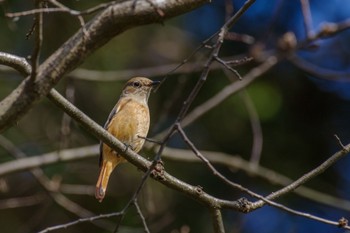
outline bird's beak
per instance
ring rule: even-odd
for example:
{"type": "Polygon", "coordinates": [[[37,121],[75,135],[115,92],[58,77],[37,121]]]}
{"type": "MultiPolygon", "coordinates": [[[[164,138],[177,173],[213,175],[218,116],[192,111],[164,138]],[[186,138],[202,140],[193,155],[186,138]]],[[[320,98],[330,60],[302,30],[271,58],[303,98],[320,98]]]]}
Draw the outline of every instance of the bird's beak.
{"type": "Polygon", "coordinates": [[[156,92],[158,89],[160,85],[161,81],[153,81],[151,84],[151,89],[154,91],[152,92],[156,92]]]}
{"type": "Polygon", "coordinates": [[[151,84],[152,87],[155,87],[159,85],[160,83],[160,81],[153,81],[151,84]]]}

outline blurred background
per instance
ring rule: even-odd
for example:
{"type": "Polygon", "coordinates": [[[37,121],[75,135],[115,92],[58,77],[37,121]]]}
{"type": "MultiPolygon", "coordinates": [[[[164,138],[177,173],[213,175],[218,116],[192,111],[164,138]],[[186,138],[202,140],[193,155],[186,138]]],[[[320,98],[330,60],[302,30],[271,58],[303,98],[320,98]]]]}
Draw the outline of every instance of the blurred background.
{"type": "MultiPolygon", "coordinates": [[[[350,141],[350,32],[346,30],[335,36],[314,42],[312,48],[298,51],[297,55],[309,67],[317,67],[318,75],[304,70],[287,61],[283,61],[244,90],[233,95],[184,129],[199,150],[218,151],[251,161],[253,144],[258,138],[262,143],[259,164],[294,180],[314,168],[340,149],[335,133],[345,145],[350,141]],[[252,119],[256,121],[261,134],[252,131],[252,119]]],[[[235,13],[245,2],[241,0],[226,1],[216,0],[192,12],[156,25],[148,25],[126,31],[90,56],[76,71],[61,80],[56,88],[80,109],[102,126],[119,96],[121,90],[129,74],[145,76],[159,81],[206,39],[223,26],[228,6],[232,6],[235,13]]],[[[95,200],[93,193],[98,174],[98,155],[73,162],[61,162],[41,168],[45,175],[58,186],[59,193],[79,206],[75,213],[60,205],[55,197],[44,189],[33,175],[26,171],[0,176],[0,216],[1,232],[36,232],[52,226],[69,222],[81,217],[121,211],[139,184],[142,173],[129,164],[123,164],[113,173],[105,200],[101,203],[95,200]]],[[[14,159],[3,146],[6,141],[29,156],[97,144],[98,140],[66,116],[45,97],[15,126],[2,133],[0,152],[0,164],[14,159]]],[[[306,40],[306,35],[300,1],[274,0],[255,2],[231,30],[236,33],[252,38],[253,43],[244,43],[239,40],[225,42],[220,57],[248,56],[253,44],[261,43],[266,50],[276,48],[277,41],[285,33],[292,30],[298,41],[306,40]]],[[[139,198],[140,204],[151,232],[212,232],[210,213],[198,203],[149,179],[139,198]]],[[[346,232],[341,229],[303,218],[294,216],[272,207],[265,207],[246,215],[229,210],[222,211],[227,232],[287,232],[346,232]]],[[[171,74],[157,92],[150,96],[151,120],[150,137],[157,135],[173,123],[183,103],[200,76],[200,68],[171,74]]],[[[33,23],[33,16],[10,19],[5,17],[5,13],[33,9],[33,1],[0,1],[0,51],[26,57],[30,56],[33,50],[34,38],[25,38],[33,23]]],[[[169,173],[191,184],[202,186],[205,191],[220,198],[235,200],[246,195],[225,185],[222,181],[214,177],[204,164],[179,161],[164,158],[165,168],[169,173]]],[[[80,28],[77,18],[61,13],[45,14],[42,62],[80,28]]],[[[350,158],[345,158],[318,177],[307,183],[308,188],[345,200],[349,200],[350,158]]],[[[338,0],[310,0],[312,32],[316,32],[324,22],[341,22],[350,19],[350,2],[338,0]]],[[[277,201],[289,207],[336,221],[342,217],[349,218],[349,206],[336,208],[290,193],[277,201]]],[[[230,179],[264,196],[282,187],[239,169],[231,169],[223,165],[215,166],[230,179]]],[[[209,99],[232,82],[222,69],[213,69],[190,110],[209,99]]],[[[80,224],[56,232],[109,232],[114,229],[116,218],[80,224]]],[[[6,96],[24,79],[20,75],[0,66],[0,99],[6,96]]],[[[121,232],[143,232],[142,224],[134,208],[130,208],[122,222],[121,232]]],[[[91,0],[87,1],[60,1],[71,9],[84,10],[106,1],[91,0]]],[[[209,52],[203,48],[187,63],[202,66],[209,52]]],[[[179,136],[174,136],[167,146],[177,148],[187,148],[179,136]]],[[[252,61],[236,68],[242,76],[258,64],[252,61]]],[[[145,149],[140,153],[147,158],[152,158],[155,152],[145,149]]]]}

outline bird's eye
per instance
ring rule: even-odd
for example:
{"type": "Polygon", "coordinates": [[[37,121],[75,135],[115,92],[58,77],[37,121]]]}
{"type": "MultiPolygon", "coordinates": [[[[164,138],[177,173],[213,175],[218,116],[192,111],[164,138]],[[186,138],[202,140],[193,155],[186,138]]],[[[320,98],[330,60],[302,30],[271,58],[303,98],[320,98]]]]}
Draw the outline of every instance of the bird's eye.
{"type": "Polygon", "coordinates": [[[133,86],[139,88],[141,85],[141,83],[137,81],[135,81],[134,83],[133,81],[133,86]]]}

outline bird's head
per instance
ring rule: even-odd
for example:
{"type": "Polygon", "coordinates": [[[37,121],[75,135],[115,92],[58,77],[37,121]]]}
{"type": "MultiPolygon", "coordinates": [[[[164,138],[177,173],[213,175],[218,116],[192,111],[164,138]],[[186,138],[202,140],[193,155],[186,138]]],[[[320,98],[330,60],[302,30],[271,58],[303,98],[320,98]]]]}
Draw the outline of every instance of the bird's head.
{"type": "Polygon", "coordinates": [[[157,86],[160,82],[158,81],[153,81],[147,78],[143,77],[134,77],[128,81],[124,87],[122,94],[122,97],[126,97],[133,98],[139,101],[143,102],[147,104],[148,98],[153,87],[157,86]]]}

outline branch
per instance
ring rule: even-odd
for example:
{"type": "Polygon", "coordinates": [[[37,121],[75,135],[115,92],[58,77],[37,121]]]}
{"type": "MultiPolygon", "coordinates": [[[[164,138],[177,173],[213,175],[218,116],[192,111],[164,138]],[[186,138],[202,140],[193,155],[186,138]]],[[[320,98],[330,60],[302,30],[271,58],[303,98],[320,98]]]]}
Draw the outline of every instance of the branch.
{"type": "MultiPolygon", "coordinates": [[[[35,43],[33,51],[30,59],[31,63],[32,71],[30,75],[30,80],[34,82],[37,74],[37,69],[39,65],[40,54],[42,46],[43,40],[43,13],[37,13],[35,16],[34,20],[33,29],[35,32],[35,43]]],[[[44,6],[44,2],[40,0],[36,0],[35,3],[36,7],[41,8],[45,7],[44,6]]]]}
{"type": "MultiPolygon", "coordinates": [[[[4,176],[10,174],[23,171],[37,167],[45,166],[57,163],[58,162],[67,162],[85,159],[97,156],[99,152],[99,145],[94,145],[72,149],[67,149],[28,157],[6,162],[0,164],[0,176],[4,176]]],[[[255,167],[251,166],[249,161],[245,160],[240,157],[220,152],[208,151],[202,151],[206,158],[212,163],[226,166],[235,170],[240,170],[252,176],[257,176],[266,180],[273,184],[284,186],[291,184],[293,180],[268,168],[259,165],[255,167]]],[[[348,211],[350,211],[350,202],[303,186],[299,186],[294,192],[298,195],[323,204],[348,211]]],[[[189,150],[165,147],[163,153],[162,158],[170,160],[185,162],[187,163],[192,162],[202,162],[199,158],[192,156],[194,153],[189,150]]],[[[72,194],[90,193],[90,190],[85,190],[89,187],[85,187],[83,193],[80,189],[77,191],[67,191],[66,189],[71,189],[70,185],[62,184],[60,189],[63,193],[72,194]]],[[[146,145],[149,150],[151,148],[146,145]]]]}
{"type": "Polygon", "coordinates": [[[225,231],[222,217],[221,210],[216,208],[211,208],[211,210],[210,211],[212,216],[214,228],[214,232],[217,233],[225,233],[225,231]]]}
{"type": "Polygon", "coordinates": [[[101,219],[109,218],[122,215],[118,212],[114,213],[106,214],[103,214],[96,216],[85,218],[81,218],[75,221],[70,222],[65,224],[62,224],[51,227],[49,227],[37,233],[45,233],[61,229],[65,229],[71,226],[86,222],[92,222],[101,219]]]}
{"type": "Polygon", "coordinates": [[[156,6],[165,13],[164,17],[160,17],[153,7],[146,2],[138,1],[134,10],[132,7],[134,1],[131,0],[109,6],[91,20],[80,30],[50,56],[43,64],[38,67],[37,72],[36,80],[32,83],[25,80],[4,99],[0,103],[0,132],[16,123],[33,105],[38,100],[43,96],[47,95],[52,87],[66,74],[83,62],[86,57],[106,43],[115,36],[131,28],[142,25],[160,22],[170,18],[192,10],[207,2],[206,0],[180,0],[158,1],[156,6]]]}
{"type": "Polygon", "coordinates": [[[24,76],[26,76],[30,74],[31,72],[31,66],[27,61],[25,58],[20,57],[10,54],[2,52],[0,52],[0,64],[11,67],[16,70],[21,74],[24,76]]]}
{"type": "Polygon", "coordinates": [[[56,151],[44,154],[22,158],[0,164],[0,176],[3,176],[9,174],[26,170],[59,162],[63,162],[75,160],[84,159],[95,156],[99,153],[99,149],[97,145],[83,147],[75,149],[69,149],[58,151],[56,151]]]}
{"type": "Polygon", "coordinates": [[[46,197],[47,196],[42,193],[38,193],[30,196],[22,197],[15,198],[5,199],[0,200],[0,208],[1,210],[4,209],[14,208],[23,207],[29,206],[42,204],[46,197]]]}
{"type": "MultiPolygon", "coordinates": [[[[133,77],[141,74],[146,77],[157,77],[167,75],[171,69],[172,70],[171,75],[178,74],[189,74],[199,72],[203,69],[203,64],[199,62],[187,62],[177,69],[173,68],[178,66],[178,63],[161,65],[157,66],[130,69],[118,70],[111,70],[107,71],[86,69],[82,68],[78,68],[74,70],[68,74],[69,78],[80,80],[89,81],[107,82],[116,81],[125,81],[133,77]]],[[[249,62],[253,59],[250,57],[234,56],[232,57],[228,57],[222,58],[226,63],[233,66],[241,65],[249,62]]],[[[0,72],[5,73],[13,74],[15,72],[13,70],[4,66],[5,67],[0,67],[0,72]]],[[[215,70],[222,69],[222,65],[218,63],[212,63],[209,70],[215,70]]],[[[0,57],[1,60],[1,54],[0,57]]]]}
{"type": "Polygon", "coordinates": [[[146,220],[144,216],[138,203],[138,201],[136,197],[133,202],[133,203],[140,218],[142,222],[144,228],[144,232],[146,233],[150,233],[150,231],[146,222],[146,220]]]}
{"type": "MultiPolygon", "coordinates": [[[[258,165],[256,167],[251,166],[250,161],[245,160],[238,156],[227,154],[221,152],[209,151],[202,151],[206,158],[212,163],[217,164],[231,168],[236,171],[243,171],[249,175],[253,176],[257,176],[266,180],[273,184],[276,184],[284,187],[292,183],[293,180],[271,169],[258,165]]],[[[301,186],[294,190],[294,193],[302,197],[333,207],[345,210],[350,212],[350,201],[342,199],[308,188],[304,186],[301,186]]],[[[185,162],[194,162],[198,163],[203,161],[198,158],[193,156],[193,152],[189,150],[166,147],[164,150],[163,158],[170,160],[185,162]]]]}
{"type": "MultiPolygon", "coordinates": [[[[277,198],[297,188],[311,179],[317,176],[322,173],[340,159],[346,156],[350,151],[350,144],[347,145],[342,147],[341,150],[332,155],[331,157],[314,169],[304,175],[289,185],[283,188],[276,192],[274,192],[267,196],[266,198],[270,200],[277,198]]],[[[253,204],[254,208],[256,207],[260,207],[264,205],[264,201],[257,201],[257,202],[253,204]]]]}
{"type": "MultiPolygon", "coordinates": [[[[274,56],[270,56],[266,61],[259,66],[254,68],[242,78],[242,81],[232,83],[224,88],[217,94],[205,102],[195,108],[183,119],[181,123],[182,127],[186,127],[208,111],[215,107],[223,101],[235,93],[239,91],[253,82],[257,78],[269,70],[278,63],[278,59],[274,56]]],[[[165,134],[166,130],[155,136],[158,137],[165,134]]]]}
{"type": "MultiPolygon", "coordinates": [[[[246,193],[255,198],[260,200],[253,203],[246,201],[241,211],[246,212],[251,212],[267,204],[295,215],[304,217],[321,222],[326,224],[333,225],[347,229],[350,229],[350,227],[346,224],[341,224],[340,220],[336,221],[329,220],[325,218],[320,217],[300,211],[295,210],[281,204],[271,201],[272,200],[279,197],[284,194],[288,193],[294,190],[301,185],[323,172],[332,165],[338,160],[346,155],[350,152],[350,144],[342,147],[342,150],[332,156],[318,167],[308,173],[284,188],[265,197],[262,196],[246,188],[239,184],[233,182],[228,179],[223,175],[211,164],[209,160],[202,155],[202,154],[195,146],[182,129],[180,124],[177,124],[176,126],[179,133],[183,140],[198,158],[202,160],[214,175],[218,177],[228,185],[246,193]]],[[[230,208],[225,206],[221,206],[221,208],[230,208]]]]}
{"type": "Polygon", "coordinates": [[[343,82],[349,82],[350,73],[345,71],[344,72],[321,67],[314,64],[294,54],[295,55],[291,55],[288,59],[293,65],[307,73],[312,75],[312,76],[318,78],[316,77],[322,78],[327,80],[343,82]]]}
{"type": "Polygon", "coordinates": [[[242,94],[243,101],[246,107],[249,117],[252,130],[253,138],[253,142],[251,154],[250,159],[251,165],[255,166],[259,164],[263,145],[263,136],[261,124],[259,117],[259,116],[253,102],[249,95],[247,91],[243,91],[242,94]]]}
{"type": "Polygon", "coordinates": [[[300,0],[301,4],[302,12],[303,16],[303,20],[305,31],[305,32],[307,38],[311,38],[312,36],[312,18],[311,13],[309,0],[300,0]]]}

